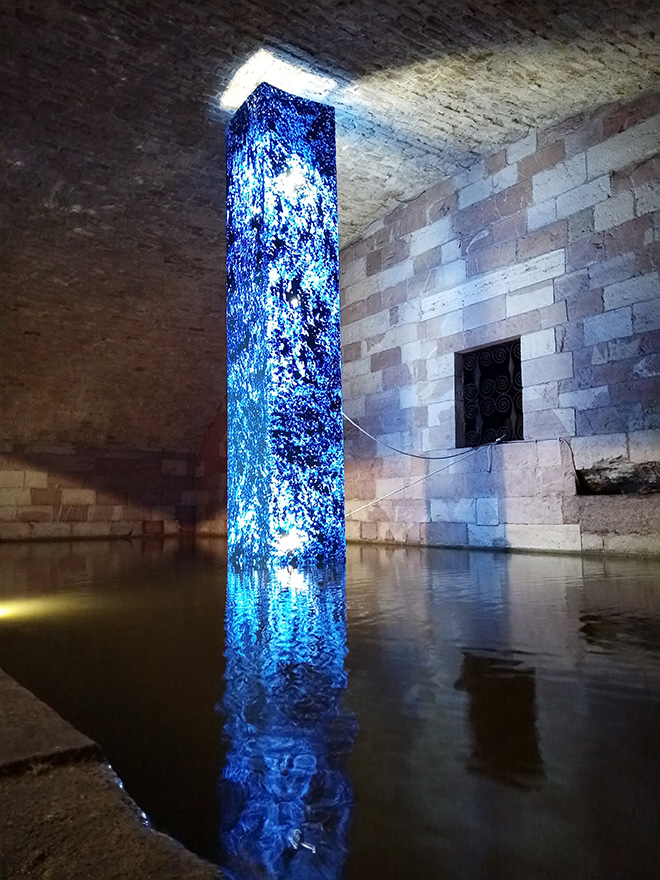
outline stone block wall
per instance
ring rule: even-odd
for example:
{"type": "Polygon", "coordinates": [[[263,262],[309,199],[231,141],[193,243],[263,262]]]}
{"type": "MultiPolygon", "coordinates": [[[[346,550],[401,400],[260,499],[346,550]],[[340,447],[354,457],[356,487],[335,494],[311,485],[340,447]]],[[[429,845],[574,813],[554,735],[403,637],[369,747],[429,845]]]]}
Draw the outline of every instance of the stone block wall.
{"type": "Polygon", "coordinates": [[[198,493],[198,505],[196,517],[196,531],[200,535],[226,536],[227,532],[227,416],[226,407],[223,403],[219,408],[213,422],[204,438],[198,455],[196,485],[198,493]]]}
{"type": "Polygon", "coordinates": [[[3,443],[0,452],[0,540],[155,536],[160,537],[194,532],[197,507],[206,497],[195,489],[196,455],[184,452],[131,450],[111,451],[101,449],[3,443]]]}
{"type": "Polygon", "coordinates": [[[80,3],[17,3],[0,9],[3,30],[4,116],[0,149],[4,171],[0,184],[0,211],[3,221],[0,272],[0,538],[160,534],[192,529],[197,507],[206,497],[195,493],[195,458],[224,394],[224,135],[222,121],[208,111],[218,73],[210,55],[216,41],[206,15],[173,18],[153,8],[90,7],[80,3]]]}
{"type": "Polygon", "coordinates": [[[589,468],[601,461],[658,462],[660,452],[660,93],[654,92],[531,133],[391,212],[342,253],[344,402],[345,412],[380,440],[402,450],[442,456],[456,453],[455,353],[520,336],[525,440],[482,450],[455,463],[407,458],[373,442],[347,424],[347,498],[349,538],[364,540],[549,549],[660,552],[660,496],[577,496],[574,469],[589,468]],[[374,506],[358,509],[389,492],[396,493],[374,506]],[[394,491],[418,479],[406,491],[394,491]]]}

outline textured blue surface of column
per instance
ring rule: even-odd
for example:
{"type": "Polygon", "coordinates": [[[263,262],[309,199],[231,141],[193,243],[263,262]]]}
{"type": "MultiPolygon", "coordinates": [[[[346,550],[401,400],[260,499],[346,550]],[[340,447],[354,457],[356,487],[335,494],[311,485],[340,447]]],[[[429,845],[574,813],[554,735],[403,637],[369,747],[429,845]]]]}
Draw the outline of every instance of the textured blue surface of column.
{"type": "Polygon", "coordinates": [[[343,431],[341,409],[341,369],[335,133],[333,108],[294,96],[262,83],[235,114],[227,130],[228,534],[229,556],[234,565],[293,564],[302,566],[345,557],[343,431]]]}

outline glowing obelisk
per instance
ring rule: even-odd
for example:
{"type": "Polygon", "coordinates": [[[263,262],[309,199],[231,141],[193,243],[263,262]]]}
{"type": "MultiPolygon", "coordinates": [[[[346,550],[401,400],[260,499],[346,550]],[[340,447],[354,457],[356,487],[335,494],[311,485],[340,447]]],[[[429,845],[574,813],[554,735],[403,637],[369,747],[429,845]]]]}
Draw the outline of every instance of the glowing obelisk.
{"type": "Polygon", "coordinates": [[[340,560],[345,557],[343,431],[341,409],[341,369],[335,129],[333,108],[288,94],[263,82],[236,112],[227,129],[228,532],[229,558],[237,566],[294,564],[300,566],[340,560]]]}

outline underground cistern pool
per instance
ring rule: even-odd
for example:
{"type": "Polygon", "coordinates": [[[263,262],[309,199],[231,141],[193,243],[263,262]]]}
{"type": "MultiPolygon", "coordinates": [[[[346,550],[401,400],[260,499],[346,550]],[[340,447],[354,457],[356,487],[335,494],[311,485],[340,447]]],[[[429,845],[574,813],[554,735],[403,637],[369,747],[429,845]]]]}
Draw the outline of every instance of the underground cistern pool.
{"type": "Polygon", "coordinates": [[[498,878],[514,880],[657,878],[660,852],[660,564],[653,560],[348,545],[347,564],[307,572],[284,568],[277,576],[227,575],[226,543],[209,539],[193,545],[175,542],[106,542],[3,544],[0,551],[0,666],[100,745],[129,792],[154,825],[222,868],[228,878],[350,878],[498,878]]]}

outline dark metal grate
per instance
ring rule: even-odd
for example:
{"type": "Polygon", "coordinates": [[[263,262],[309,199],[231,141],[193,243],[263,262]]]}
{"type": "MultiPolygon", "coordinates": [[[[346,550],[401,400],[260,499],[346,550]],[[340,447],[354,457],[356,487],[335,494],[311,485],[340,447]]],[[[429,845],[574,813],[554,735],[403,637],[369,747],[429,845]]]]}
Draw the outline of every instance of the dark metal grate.
{"type": "Polygon", "coordinates": [[[456,355],[457,447],[475,446],[499,440],[523,440],[522,386],[521,373],[520,340],[516,339],[456,355]]]}

